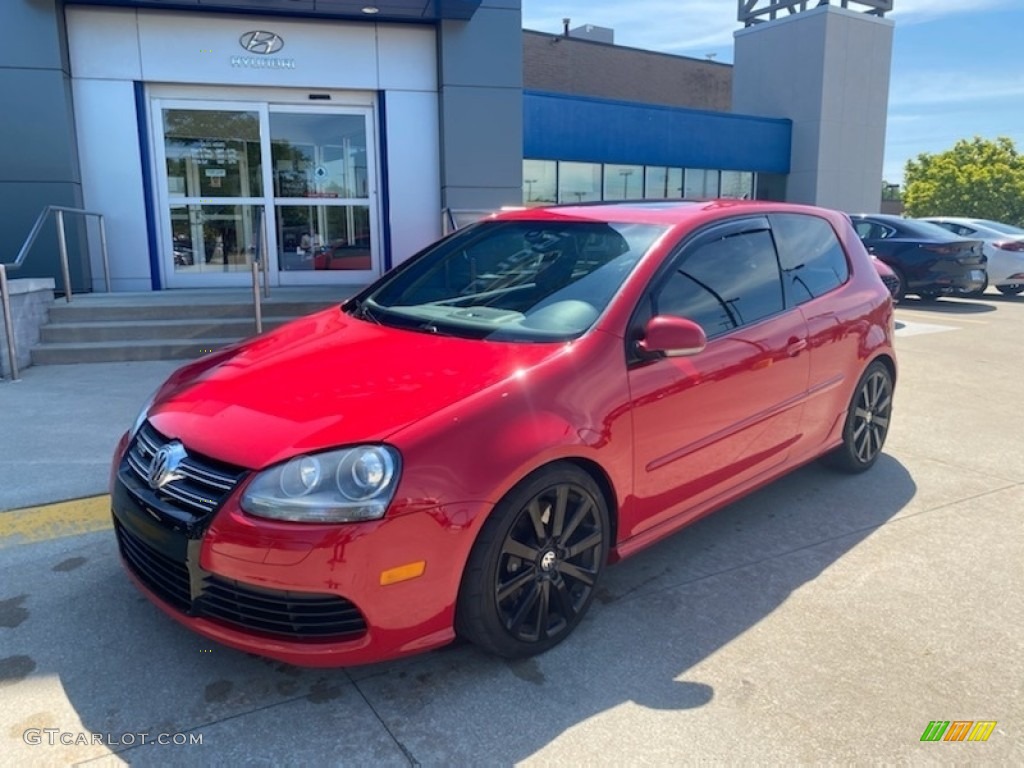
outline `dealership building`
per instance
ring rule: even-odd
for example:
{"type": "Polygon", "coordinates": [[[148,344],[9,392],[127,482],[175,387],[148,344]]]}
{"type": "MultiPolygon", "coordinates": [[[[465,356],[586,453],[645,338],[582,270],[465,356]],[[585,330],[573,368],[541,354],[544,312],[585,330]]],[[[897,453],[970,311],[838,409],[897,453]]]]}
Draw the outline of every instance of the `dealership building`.
{"type": "MultiPolygon", "coordinates": [[[[252,261],[265,255],[272,285],[364,284],[441,235],[447,210],[454,219],[503,206],[607,199],[752,197],[814,203],[852,211],[878,210],[892,37],[891,0],[739,1],[734,65],[616,46],[609,30],[587,26],[540,32],[523,30],[520,0],[108,0],[6,0],[0,13],[0,90],[7,115],[0,126],[1,261],[11,261],[40,214],[49,205],[81,208],[104,215],[112,290],[137,291],[245,286],[252,261]]],[[[73,290],[105,289],[97,232],[68,215],[73,290]]],[[[17,276],[59,276],[56,235],[47,226],[17,276]]]]}

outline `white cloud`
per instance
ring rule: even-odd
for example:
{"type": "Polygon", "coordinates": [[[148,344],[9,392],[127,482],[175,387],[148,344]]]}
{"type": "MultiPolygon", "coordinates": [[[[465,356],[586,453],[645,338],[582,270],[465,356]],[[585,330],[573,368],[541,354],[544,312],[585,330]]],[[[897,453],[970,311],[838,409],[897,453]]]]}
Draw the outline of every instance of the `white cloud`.
{"type": "Polygon", "coordinates": [[[991,102],[1024,97],[1024,79],[1017,72],[1012,75],[999,73],[969,73],[962,71],[927,71],[914,73],[894,73],[890,95],[890,108],[895,110],[908,108],[945,107],[962,105],[966,108],[976,106],[982,102],[991,102]]]}
{"type": "Polygon", "coordinates": [[[923,23],[948,16],[967,13],[974,14],[986,11],[1005,10],[1019,8],[1020,0],[971,0],[967,2],[958,2],[951,0],[895,0],[894,7],[891,18],[899,24],[910,24],[923,23]]]}

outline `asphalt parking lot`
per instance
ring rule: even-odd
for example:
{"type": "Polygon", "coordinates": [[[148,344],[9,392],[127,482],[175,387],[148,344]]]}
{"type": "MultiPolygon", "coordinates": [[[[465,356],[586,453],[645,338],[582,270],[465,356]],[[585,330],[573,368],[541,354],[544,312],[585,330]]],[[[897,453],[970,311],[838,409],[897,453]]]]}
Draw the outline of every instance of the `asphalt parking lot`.
{"type": "MultiPolygon", "coordinates": [[[[947,763],[1024,764],[1024,361],[1024,301],[990,293],[979,300],[906,301],[897,311],[899,364],[894,419],[884,456],[866,476],[845,477],[811,465],[606,572],[602,588],[586,620],[566,643],[536,659],[510,664],[462,644],[403,661],[346,670],[302,670],[215,646],[172,622],[141,596],[123,575],[106,517],[76,508],[0,513],[0,765],[112,764],[605,765],[855,763],[947,763]],[[986,742],[921,742],[926,727],[933,721],[997,721],[986,742]]],[[[165,362],[28,369],[22,383],[0,382],[0,511],[103,492],[113,441],[148,393],[173,367],[165,362]]]]}

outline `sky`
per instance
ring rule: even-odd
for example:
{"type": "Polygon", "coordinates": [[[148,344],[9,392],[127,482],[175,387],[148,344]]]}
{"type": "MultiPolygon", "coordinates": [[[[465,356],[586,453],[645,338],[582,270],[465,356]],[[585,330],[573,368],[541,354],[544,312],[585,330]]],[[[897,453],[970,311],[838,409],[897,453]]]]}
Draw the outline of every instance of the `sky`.
{"type": "MultiPolygon", "coordinates": [[[[886,16],[896,22],[883,179],[901,184],[906,161],[923,152],[940,152],[950,148],[961,138],[1009,136],[1024,153],[1024,0],[895,0],[894,11],[886,16]]],[[[522,0],[524,28],[559,34],[563,18],[569,17],[573,28],[587,23],[614,28],[617,44],[701,58],[713,53],[715,62],[733,62],[733,33],[742,27],[736,19],[737,3],[731,0],[522,0]]]]}

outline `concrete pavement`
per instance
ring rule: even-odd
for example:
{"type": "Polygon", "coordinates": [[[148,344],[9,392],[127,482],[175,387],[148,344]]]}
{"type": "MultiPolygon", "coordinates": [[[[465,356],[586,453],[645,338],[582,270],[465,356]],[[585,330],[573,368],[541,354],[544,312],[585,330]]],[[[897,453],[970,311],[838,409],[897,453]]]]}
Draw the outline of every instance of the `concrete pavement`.
{"type": "MultiPolygon", "coordinates": [[[[218,647],[178,626],[140,596],[121,571],[110,531],[44,538],[32,544],[0,519],[0,765],[130,764],[618,765],[852,763],[1024,763],[1024,415],[1019,407],[1024,303],[992,295],[980,300],[907,301],[898,311],[900,379],[887,451],[873,471],[853,478],[809,466],[608,571],[589,616],[569,640],[540,658],[510,664],[462,644],[404,661],[346,670],[302,670],[218,647]],[[985,743],[921,743],[921,735],[932,720],[996,720],[997,725],[985,743]],[[141,734],[173,740],[201,738],[203,744],[142,744],[141,734]]],[[[172,364],[28,369],[23,383],[0,386],[0,509],[102,492],[113,441],[172,364]],[[21,440],[22,411],[51,412],[41,401],[62,403],[42,437],[21,440]],[[47,481],[46,465],[82,457],[67,480],[47,481]]]]}

